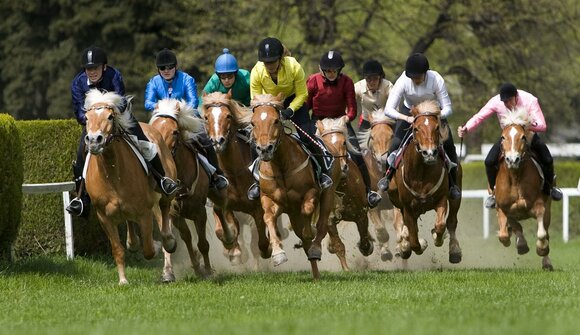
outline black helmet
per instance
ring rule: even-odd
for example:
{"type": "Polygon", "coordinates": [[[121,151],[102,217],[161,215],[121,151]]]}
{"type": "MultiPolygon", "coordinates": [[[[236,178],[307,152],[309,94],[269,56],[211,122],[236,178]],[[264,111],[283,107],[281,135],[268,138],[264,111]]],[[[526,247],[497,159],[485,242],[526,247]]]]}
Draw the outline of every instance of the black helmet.
{"type": "Polygon", "coordinates": [[[415,53],[408,58],[406,62],[405,71],[406,76],[410,78],[414,78],[419,76],[425,73],[429,70],[429,63],[427,59],[423,54],[419,53],[415,53]]]}
{"type": "Polygon", "coordinates": [[[83,51],[81,59],[81,63],[84,68],[90,68],[95,67],[101,65],[107,64],[107,57],[105,51],[99,47],[91,46],[83,51]]]}
{"type": "Polygon", "coordinates": [[[500,86],[499,94],[500,92],[500,100],[506,102],[504,101],[508,100],[513,97],[517,96],[517,89],[514,84],[509,83],[505,83],[500,86]]]}
{"type": "Polygon", "coordinates": [[[322,70],[331,69],[335,69],[339,70],[345,66],[345,64],[339,52],[331,50],[330,50],[323,55],[320,60],[320,67],[322,70]]]}
{"type": "Polygon", "coordinates": [[[284,50],[283,46],[280,40],[272,37],[268,37],[264,39],[259,43],[258,52],[258,60],[264,62],[273,62],[279,59],[283,56],[284,50]]]}
{"type": "Polygon", "coordinates": [[[363,76],[376,75],[378,75],[382,77],[386,77],[382,66],[378,61],[374,60],[368,60],[363,66],[363,76]]]}
{"type": "Polygon", "coordinates": [[[164,48],[164,49],[158,52],[156,58],[156,67],[172,66],[176,66],[177,62],[177,59],[175,53],[170,50],[166,48],[164,48]]]}

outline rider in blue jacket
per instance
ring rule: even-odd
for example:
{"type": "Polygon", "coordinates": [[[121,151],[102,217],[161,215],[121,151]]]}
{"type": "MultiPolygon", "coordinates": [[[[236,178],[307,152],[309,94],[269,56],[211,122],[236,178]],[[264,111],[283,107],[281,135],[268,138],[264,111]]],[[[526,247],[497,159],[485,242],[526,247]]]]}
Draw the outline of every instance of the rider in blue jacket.
{"type": "MultiPolygon", "coordinates": [[[[82,127],[82,131],[76,160],[73,165],[73,170],[77,192],[77,197],[70,202],[66,209],[69,213],[79,216],[88,216],[89,210],[90,199],[84,188],[81,191],[82,177],[85,160],[85,151],[84,139],[86,135],[86,119],[84,107],[86,93],[92,89],[98,89],[102,91],[114,92],[122,96],[125,96],[125,86],[120,72],[107,64],[107,57],[105,51],[98,47],[89,47],[83,51],[81,59],[83,70],[76,75],[71,84],[71,91],[73,108],[77,121],[82,127]]],[[[177,188],[177,183],[167,177],[158,177],[163,192],[167,194],[171,194],[175,192],[177,188]]],[[[143,132],[136,119],[131,115],[134,125],[127,131],[137,136],[140,141],[149,141],[143,132]]],[[[160,176],[164,176],[164,170],[158,154],[150,162],[153,168],[158,172],[160,176]]]]}
{"type": "MultiPolygon", "coordinates": [[[[194,78],[185,72],[178,69],[178,63],[175,53],[167,49],[160,50],[156,57],[156,65],[158,69],[158,74],[151,78],[146,86],[145,95],[145,106],[146,110],[151,111],[155,109],[159,100],[167,98],[172,98],[180,100],[185,100],[195,111],[195,116],[200,117],[197,110],[199,102],[197,94],[197,87],[194,78]]],[[[230,185],[219,166],[217,156],[210,139],[207,133],[202,133],[198,138],[199,143],[202,145],[206,152],[209,162],[216,168],[216,172],[211,176],[211,182],[210,186],[221,190],[230,185]]]]}

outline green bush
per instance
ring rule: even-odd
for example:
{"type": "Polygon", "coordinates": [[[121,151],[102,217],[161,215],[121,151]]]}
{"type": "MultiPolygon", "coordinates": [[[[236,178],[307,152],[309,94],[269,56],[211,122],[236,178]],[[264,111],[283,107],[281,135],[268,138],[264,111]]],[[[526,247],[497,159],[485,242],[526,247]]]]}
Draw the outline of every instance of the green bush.
{"type": "MultiPolygon", "coordinates": [[[[24,183],[46,183],[72,181],[72,162],[75,158],[81,129],[75,120],[53,120],[51,121],[18,121],[16,124],[21,135],[24,159],[24,183]]],[[[42,254],[64,254],[65,249],[63,202],[61,193],[35,194],[24,195],[23,200],[21,229],[14,247],[16,255],[20,257],[42,254]]],[[[94,214],[87,220],[79,218],[73,218],[73,234],[75,241],[75,254],[89,254],[102,253],[109,250],[108,241],[94,214]]]]}
{"type": "Polygon", "coordinates": [[[12,246],[17,236],[21,221],[20,217],[22,198],[22,190],[21,185],[23,181],[23,171],[22,166],[23,162],[21,142],[18,131],[16,127],[14,119],[8,114],[0,114],[0,259],[5,260],[12,260],[12,246]]]}

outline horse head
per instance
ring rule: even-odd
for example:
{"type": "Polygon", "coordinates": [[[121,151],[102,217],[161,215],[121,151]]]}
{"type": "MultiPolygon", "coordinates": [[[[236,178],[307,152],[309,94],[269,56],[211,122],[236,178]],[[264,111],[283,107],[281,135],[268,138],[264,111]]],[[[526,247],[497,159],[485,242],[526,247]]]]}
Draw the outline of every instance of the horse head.
{"type": "Polygon", "coordinates": [[[436,163],[438,159],[438,152],[442,141],[440,129],[440,117],[441,111],[436,101],[430,100],[421,103],[411,109],[411,113],[415,117],[412,125],[413,139],[415,146],[417,152],[421,154],[424,163],[428,165],[432,165],[436,163]]]}
{"type": "Polygon", "coordinates": [[[187,141],[193,137],[198,133],[205,131],[203,121],[194,116],[194,108],[182,100],[167,98],[159,101],[154,111],[149,124],[159,131],[165,143],[174,155],[178,143],[187,141]]]}
{"type": "Polygon", "coordinates": [[[252,100],[251,104],[253,112],[251,120],[252,130],[252,138],[257,152],[262,160],[269,161],[273,159],[274,153],[281,140],[284,135],[284,126],[280,116],[280,111],[283,107],[283,98],[282,93],[275,97],[269,94],[256,95],[252,100]]]}
{"type": "Polygon", "coordinates": [[[130,104],[130,99],[125,100],[125,98],[114,92],[108,92],[104,93],[96,89],[91,89],[86,96],[84,107],[86,111],[86,135],[84,139],[85,145],[92,154],[101,154],[113,137],[120,134],[121,129],[128,129],[133,125],[130,116],[130,107],[128,104],[126,112],[122,113],[125,103],[130,104]]]}
{"type": "Polygon", "coordinates": [[[356,150],[348,140],[348,132],[346,124],[349,122],[347,115],[342,117],[334,118],[325,118],[316,122],[317,131],[316,135],[321,138],[329,150],[335,158],[339,158],[342,175],[346,176],[349,170],[348,163],[348,150],[356,152],[356,150]]]}
{"type": "Polygon", "coordinates": [[[388,154],[393,133],[392,125],[394,124],[394,120],[385,115],[382,109],[377,109],[370,113],[369,114],[369,121],[371,125],[368,131],[361,132],[360,139],[361,147],[367,147],[372,154],[377,163],[382,166],[386,165],[388,154]]]}
{"type": "Polygon", "coordinates": [[[524,157],[528,149],[532,134],[527,129],[531,122],[527,111],[523,109],[517,109],[500,118],[500,123],[503,128],[501,138],[501,149],[503,153],[506,166],[511,169],[517,169],[524,157]]]}
{"type": "Polygon", "coordinates": [[[231,135],[235,134],[236,130],[248,123],[251,116],[251,112],[245,108],[236,101],[232,99],[231,90],[227,93],[215,92],[208,94],[204,94],[203,99],[202,112],[206,121],[208,134],[217,153],[223,152],[227,147],[228,141],[231,135]]]}

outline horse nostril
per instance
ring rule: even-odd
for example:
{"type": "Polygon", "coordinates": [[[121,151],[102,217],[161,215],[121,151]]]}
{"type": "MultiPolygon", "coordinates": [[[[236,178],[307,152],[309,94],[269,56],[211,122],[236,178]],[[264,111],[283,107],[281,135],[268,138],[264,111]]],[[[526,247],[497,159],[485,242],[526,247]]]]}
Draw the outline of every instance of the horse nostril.
{"type": "Polygon", "coordinates": [[[218,140],[218,143],[221,145],[225,143],[226,139],[224,137],[220,137],[218,140]]]}
{"type": "Polygon", "coordinates": [[[98,143],[102,143],[104,139],[105,138],[101,135],[98,135],[96,139],[97,144],[98,143]]]}
{"type": "Polygon", "coordinates": [[[273,144],[269,144],[266,149],[269,151],[273,150],[274,147],[273,144]]]}

